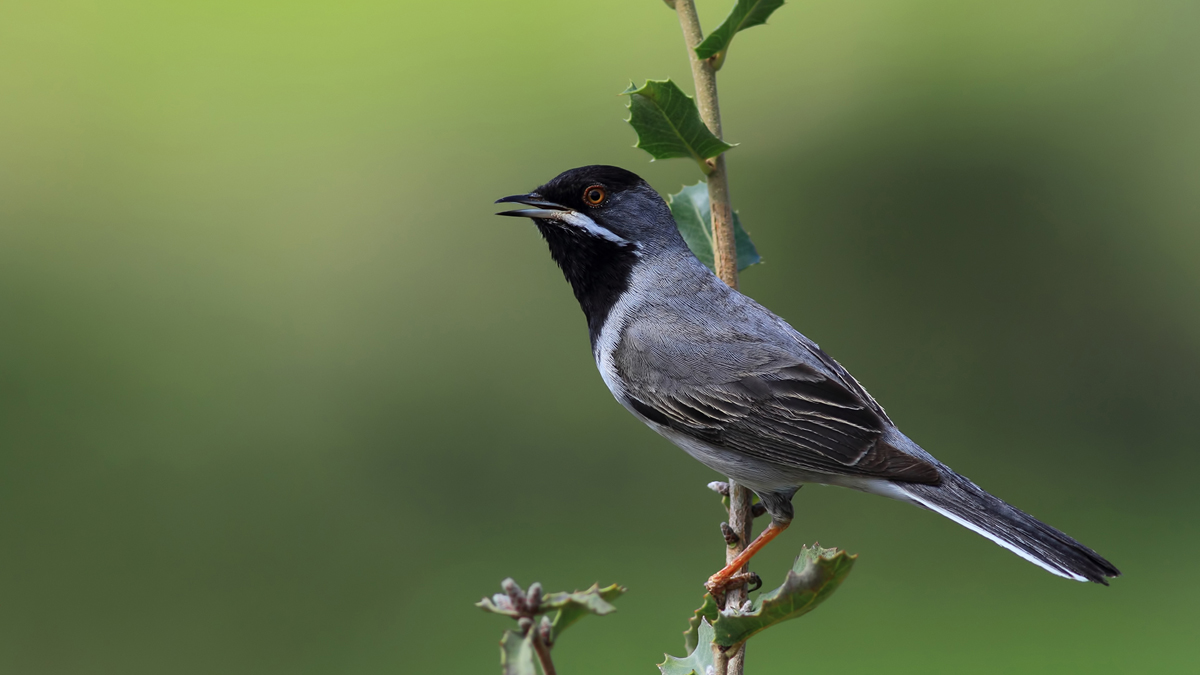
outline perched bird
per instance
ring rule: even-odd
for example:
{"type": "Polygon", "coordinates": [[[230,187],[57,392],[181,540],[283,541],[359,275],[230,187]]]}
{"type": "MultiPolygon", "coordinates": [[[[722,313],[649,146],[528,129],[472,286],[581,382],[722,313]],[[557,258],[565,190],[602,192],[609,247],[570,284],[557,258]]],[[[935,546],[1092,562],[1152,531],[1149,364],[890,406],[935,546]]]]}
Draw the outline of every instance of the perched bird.
{"type": "Polygon", "coordinates": [[[803,483],[837,485],[901,500],[937,512],[1054,574],[1070,579],[1103,583],[1121,572],[1091,549],[995,497],[947,467],[899,431],[880,406],[848,372],[814,343],[767,309],[723,283],[689,251],[663,199],[641,177],[618,167],[595,165],[568,170],[531,193],[498,199],[531,207],[497,214],[532,218],[586,315],[594,358],[602,378],[617,400],[641,421],[699,461],[755,491],[772,522],[733,562],[710,578],[707,587],[718,593],[753,555],[788,526],[793,517],[792,497],[803,483]]]}

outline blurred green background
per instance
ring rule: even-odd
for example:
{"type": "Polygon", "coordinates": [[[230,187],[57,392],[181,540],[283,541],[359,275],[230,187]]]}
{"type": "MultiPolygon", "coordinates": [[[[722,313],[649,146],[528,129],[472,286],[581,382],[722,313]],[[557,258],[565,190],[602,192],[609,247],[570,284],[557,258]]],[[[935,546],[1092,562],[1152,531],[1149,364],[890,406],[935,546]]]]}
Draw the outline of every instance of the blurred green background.
{"type": "MultiPolygon", "coordinates": [[[[617,581],[629,587],[616,615],[579,624],[555,649],[561,673],[652,673],[663,652],[682,653],[681,629],[722,554],[712,473],[640,425],[611,399],[592,363],[582,314],[531,225],[492,216],[494,198],[531,189],[568,167],[615,163],[639,172],[666,194],[699,176],[690,162],[647,162],[626,123],[620,91],[633,79],[672,77],[692,90],[676,18],[661,2],[75,1],[8,0],[0,5],[0,673],[496,673],[502,620],[470,606],[508,575],[556,590],[617,581]]],[[[866,385],[910,436],[980,485],[1092,545],[1126,572],[1110,589],[1060,580],[929,512],[850,491],[810,486],[796,496],[797,522],[755,565],[774,586],[802,544],[817,540],[862,554],[847,584],[819,612],[755,638],[747,672],[1065,673],[1200,672],[1198,451],[1200,347],[1200,3],[1185,1],[811,1],[794,1],[735,41],[720,82],[734,200],[767,263],[743,274],[743,289],[819,342],[866,385]]],[[[703,0],[700,17],[713,29],[733,0],[703,0]]]]}

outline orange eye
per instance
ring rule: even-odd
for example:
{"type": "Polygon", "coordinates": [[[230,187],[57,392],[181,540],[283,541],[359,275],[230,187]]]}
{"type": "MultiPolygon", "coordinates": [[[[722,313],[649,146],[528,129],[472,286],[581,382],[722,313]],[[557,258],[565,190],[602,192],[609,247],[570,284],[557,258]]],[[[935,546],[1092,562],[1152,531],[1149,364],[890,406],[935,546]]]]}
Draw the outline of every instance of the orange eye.
{"type": "Polygon", "coordinates": [[[599,185],[593,185],[586,188],[583,193],[583,199],[588,205],[596,206],[602,203],[606,197],[606,193],[603,187],[599,185]]]}

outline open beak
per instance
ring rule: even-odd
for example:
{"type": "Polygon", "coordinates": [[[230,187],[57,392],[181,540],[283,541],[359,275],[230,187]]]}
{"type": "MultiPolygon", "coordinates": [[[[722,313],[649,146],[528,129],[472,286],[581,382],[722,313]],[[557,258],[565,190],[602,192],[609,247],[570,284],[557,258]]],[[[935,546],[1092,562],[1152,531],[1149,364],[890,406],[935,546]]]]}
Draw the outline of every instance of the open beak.
{"type": "Polygon", "coordinates": [[[541,196],[535,193],[521,195],[514,195],[499,199],[494,203],[517,203],[533,207],[529,209],[519,209],[500,212],[495,215],[536,218],[558,219],[571,209],[561,205],[544,200],[541,196]]]}

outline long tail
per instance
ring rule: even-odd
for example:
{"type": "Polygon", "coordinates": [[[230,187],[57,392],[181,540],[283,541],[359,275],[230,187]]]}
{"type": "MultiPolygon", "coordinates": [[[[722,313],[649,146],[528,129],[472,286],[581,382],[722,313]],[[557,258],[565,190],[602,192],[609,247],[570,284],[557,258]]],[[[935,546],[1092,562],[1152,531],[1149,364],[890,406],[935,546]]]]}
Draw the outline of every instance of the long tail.
{"type": "Polygon", "coordinates": [[[939,469],[943,479],[939,485],[893,482],[894,486],[904,492],[913,503],[938,513],[976,532],[1025,559],[1059,576],[1079,581],[1089,581],[1107,585],[1107,578],[1121,576],[1118,569],[1095,552],[1062,532],[1043,523],[986,492],[964,477],[941,465],[939,469]]]}

